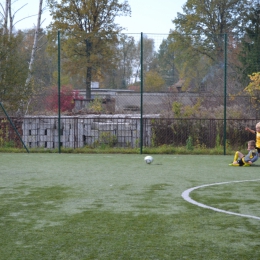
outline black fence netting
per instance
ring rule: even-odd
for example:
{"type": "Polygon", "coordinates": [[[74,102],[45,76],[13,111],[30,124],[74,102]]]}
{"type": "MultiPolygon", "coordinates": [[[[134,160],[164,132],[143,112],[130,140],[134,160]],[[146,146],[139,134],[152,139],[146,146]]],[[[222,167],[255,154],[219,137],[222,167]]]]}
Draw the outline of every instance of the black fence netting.
{"type": "MultiPolygon", "coordinates": [[[[60,146],[66,148],[81,148],[85,146],[93,148],[107,147],[140,148],[140,117],[129,117],[119,116],[115,117],[107,116],[64,116],[61,118],[60,139],[60,146]]],[[[213,148],[223,146],[224,132],[224,125],[222,119],[200,119],[188,118],[190,119],[156,118],[143,118],[143,145],[146,147],[157,147],[163,145],[168,145],[176,147],[186,147],[190,143],[192,147],[201,148],[213,148]]],[[[59,148],[59,140],[58,121],[57,117],[51,116],[36,116],[32,117],[29,116],[20,118],[10,118],[11,122],[4,117],[0,119],[0,147],[15,147],[22,148],[24,143],[27,149],[36,148],[43,148],[50,149],[59,148]]],[[[244,129],[247,126],[254,129],[257,120],[239,119],[228,119],[226,130],[227,146],[233,149],[244,148],[247,141],[255,139],[255,136],[244,129]]]]}
{"type": "MultiPolygon", "coordinates": [[[[253,56],[248,54],[255,42],[254,38],[244,35],[243,39],[238,35],[224,34],[207,36],[203,35],[186,35],[173,32],[166,35],[160,34],[113,34],[109,35],[78,33],[50,33],[42,31],[38,36],[37,47],[33,32],[20,32],[12,36],[0,36],[1,69],[0,76],[0,101],[8,114],[14,121],[20,134],[28,147],[56,148],[60,145],[73,148],[88,146],[108,145],[114,147],[130,147],[170,145],[185,146],[190,137],[197,146],[212,147],[227,144],[238,147],[252,137],[243,129],[247,126],[254,128],[259,118],[259,91],[250,85],[255,79],[248,76],[258,72],[260,67],[257,60],[246,58],[253,56]]],[[[20,143],[11,132],[12,126],[1,109],[0,146],[20,143]]]]}

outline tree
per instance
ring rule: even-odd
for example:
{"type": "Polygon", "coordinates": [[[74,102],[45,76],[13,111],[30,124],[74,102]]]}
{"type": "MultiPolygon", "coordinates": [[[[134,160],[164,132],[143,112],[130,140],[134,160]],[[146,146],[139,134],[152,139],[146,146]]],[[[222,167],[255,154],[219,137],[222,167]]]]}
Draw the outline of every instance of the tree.
{"type": "Polygon", "coordinates": [[[141,70],[140,54],[142,50],[143,62],[143,74],[145,78],[145,72],[156,69],[157,63],[157,54],[155,50],[155,48],[154,39],[148,38],[148,36],[147,35],[143,35],[143,48],[141,51],[141,38],[140,40],[137,44],[136,53],[136,58],[133,64],[134,66],[134,70],[133,77],[135,78],[134,81],[135,82],[139,81],[141,76],[140,74],[141,70]]]}
{"type": "MultiPolygon", "coordinates": [[[[26,42],[24,41],[25,35],[20,30],[17,34],[13,33],[14,26],[18,21],[14,24],[14,18],[16,13],[26,5],[24,5],[12,14],[12,0],[6,0],[5,7],[0,4],[2,8],[3,12],[0,13],[3,19],[1,48],[3,56],[1,58],[2,80],[1,84],[5,84],[4,89],[9,86],[8,90],[9,94],[8,96],[2,96],[2,98],[7,100],[10,94],[10,90],[15,91],[12,95],[17,97],[18,104],[15,104],[14,99],[12,101],[12,107],[16,107],[20,112],[24,112],[23,110],[24,106],[27,103],[33,93],[33,79],[33,67],[36,56],[36,52],[39,48],[38,47],[38,43],[40,31],[41,22],[42,6],[43,0],[39,0],[39,5],[38,20],[37,25],[34,36],[34,40],[31,54],[28,61],[28,57],[25,50],[21,45],[26,42]],[[23,74],[21,77],[21,73],[13,73],[12,79],[7,76],[10,72],[9,73],[8,69],[4,72],[5,64],[9,64],[9,70],[11,70],[10,63],[12,60],[12,68],[14,72],[19,66],[19,70],[26,75],[27,73],[27,79],[23,74]],[[16,88],[11,87],[13,84],[13,82],[16,82],[16,88]],[[11,45],[12,52],[8,52],[11,45]],[[27,71],[26,73],[25,66],[27,66],[27,71]],[[20,42],[16,42],[18,38],[20,42]],[[6,81],[9,79],[11,82],[6,81]]],[[[26,17],[22,19],[29,18],[26,17]]],[[[6,93],[6,90],[3,91],[6,93]]]]}
{"type": "Polygon", "coordinates": [[[260,94],[260,72],[255,72],[257,73],[252,73],[250,76],[249,74],[250,82],[246,88],[243,90],[251,97],[251,101],[254,108],[257,113],[259,113],[260,94]]]}
{"type": "MultiPolygon", "coordinates": [[[[155,65],[154,61],[156,57],[156,55],[154,39],[148,38],[148,36],[147,35],[143,35],[143,51],[142,49],[143,55],[143,68],[144,72],[146,72],[152,69],[154,69],[155,65]]],[[[139,41],[137,50],[139,54],[140,52],[141,54],[141,41],[139,41]]]]}
{"type": "Polygon", "coordinates": [[[114,21],[117,16],[126,15],[130,14],[130,8],[126,0],[122,4],[117,0],[61,0],[60,4],[54,0],[48,0],[49,5],[52,17],[54,22],[49,26],[56,38],[57,29],[62,31],[62,51],[66,56],[66,60],[64,60],[64,70],[73,75],[78,74],[85,75],[86,93],[86,98],[91,98],[91,80],[100,77],[100,71],[114,66],[114,49],[113,47],[118,40],[117,35],[122,29],[114,21]]]}
{"type": "Polygon", "coordinates": [[[260,72],[256,72],[258,73],[252,73],[252,75],[249,75],[250,81],[249,85],[243,90],[245,91],[251,95],[251,96],[255,96],[257,92],[260,92],[260,72]]]}
{"type": "Polygon", "coordinates": [[[33,46],[31,54],[30,63],[29,61],[28,76],[26,80],[25,87],[26,88],[28,86],[31,80],[32,76],[32,69],[35,59],[38,43],[39,36],[41,24],[41,22],[42,6],[43,0],[39,0],[39,7],[38,14],[37,25],[35,29],[34,39],[33,46]]]}
{"type": "Polygon", "coordinates": [[[0,76],[0,102],[5,103],[5,107],[9,110],[17,110],[21,99],[26,100],[29,93],[28,94],[29,88],[25,91],[23,83],[25,82],[28,69],[28,64],[22,55],[19,51],[20,46],[22,42],[22,37],[21,33],[16,35],[0,35],[0,63],[1,67],[0,76]]]}
{"type": "Polygon", "coordinates": [[[131,79],[133,74],[134,64],[137,58],[137,51],[134,38],[126,35],[122,35],[118,46],[119,64],[120,80],[121,89],[122,88],[126,89],[129,84],[131,83],[131,79]]]}
{"type": "MultiPolygon", "coordinates": [[[[234,47],[238,46],[242,36],[244,35],[246,26],[248,26],[246,15],[249,10],[252,2],[248,0],[188,0],[183,7],[184,14],[178,13],[177,18],[173,20],[175,26],[175,30],[171,32],[174,41],[173,46],[175,53],[175,63],[180,73],[180,77],[187,78],[192,82],[191,76],[191,71],[197,82],[194,86],[198,86],[210,81],[209,85],[212,93],[222,93],[221,89],[223,85],[225,44],[228,43],[228,52],[233,51],[234,47]],[[225,34],[232,37],[232,42],[225,41],[225,34]],[[188,69],[185,72],[184,68],[188,69]]],[[[228,73],[237,74],[237,62],[234,60],[235,64],[228,63],[228,73]]],[[[232,85],[240,86],[238,77],[234,77],[237,79],[237,84],[232,83],[232,85]]]]}
{"type": "MultiPolygon", "coordinates": [[[[12,0],[5,0],[5,6],[2,5],[2,3],[0,3],[0,6],[2,10],[0,10],[0,21],[4,22],[3,23],[3,34],[13,34],[14,26],[22,20],[29,18],[37,15],[33,15],[27,16],[17,21],[14,21],[15,15],[24,8],[27,4],[27,3],[23,5],[15,11],[14,12],[12,8],[12,0]]],[[[40,5],[42,5],[42,0],[38,0],[40,1],[40,5]]],[[[17,2],[15,1],[13,1],[13,2],[17,2]]]]}
{"type": "MultiPolygon", "coordinates": [[[[25,80],[20,82],[23,86],[24,92],[27,88],[27,92],[26,100],[23,100],[24,106],[19,109],[23,113],[34,113],[37,111],[41,111],[41,102],[44,98],[45,93],[46,89],[55,84],[57,84],[57,54],[55,54],[48,52],[48,44],[49,44],[46,33],[41,28],[38,33],[39,35],[37,43],[37,50],[31,71],[31,79],[29,84],[25,88],[26,80],[28,77],[28,64],[31,59],[32,48],[34,43],[35,29],[32,29],[24,31],[19,31],[17,35],[20,35],[21,42],[17,48],[17,50],[21,58],[25,62],[24,66],[26,67],[25,74],[25,80]]],[[[68,76],[66,79],[65,76],[61,78],[61,85],[68,85],[69,83],[68,76]]]]}
{"type": "Polygon", "coordinates": [[[238,35],[243,32],[246,24],[245,14],[249,10],[251,1],[245,0],[188,0],[186,4],[184,5],[183,10],[185,14],[178,13],[177,18],[173,20],[177,32],[183,35],[180,40],[190,39],[192,36],[192,45],[194,50],[207,56],[217,62],[221,62],[223,60],[224,42],[223,34],[228,33],[234,33],[238,35]]]}
{"type": "Polygon", "coordinates": [[[149,70],[145,75],[145,91],[148,92],[156,92],[164,90],[162,89],[165,83],[164,79],[161,77],[157,71],[149,70]]]}
{"type": "MultiPolygon", "coordinates": [[[[25,87],[24,85],[25,91],[26,91],[31,88],[30,84],[32,84],[33,70],[33,66],[35,61],[39,38],[41,26],[41,22],[42,6],[43,0],[39,0],[39,5],[38,14],[37,25],[35,29],[33,45],[31,53],[30,60],[28,68],[28,73],[27,78],[25,82],[25,87]]],[[[24,100],[21,100],[21,107],[23,108],[25,103],[24,100]]],[[[25,114],[27,113],[27,109],[26,108],[25,114]]],[[[29,98],[29,103],[30,103],[31,98],[30,100],[29,98]]],[[[28,107],[29,104],[26,106],[28,107]]]]}
{"type": "Polygon", "coordinates": [[[10,34],[12,34],[13,26],[13,19],[11,5],[11,0],[5,0],[5,8],[0,2],[1,9],[2,7],[2,13],[0,10],[0,15],[2,16],[3,24],[3,29],[2,34],[5,35],[9,33],[10,34]],[[8,25],[8,21],[9,23],[9,28],[8,25]]]}
{"type": "Polygon", "coordinates": [[[241,46],[241,50],[239,54],[239,60],[240,60],[242,64],[241,69],[243,75],[243,79],[247,84],[248,82],[248,75],[250,75],[255,72],[259,72],[260,70],[260,6],[259,1],[253,1],[250,10],[247,15],[248,25],[245,29],[246,33],[247,34],[243,37],[241,46]]]}
{"type": "Polygon", "coordinates": [[[172,85],[178,81],[178,72],[177,70],[174,62],[175,58],[175,53],[173,47],[172,49],[172,44],[174,41],[171,35],[169,35],[166,40],[163,40],[160,46],[158,53],[158,60],[159,72],[160,74],[163,78],[164,79],[167,86],[171,86],[172,85]]]}
{"type": "Polygon", "coordinates": [[[2,5],[1,3],[0,6],[2,7],[3,11],[1,14],[2,17],[4,21],[3,24],[3,29],[2,34],[5,35],[8,31],[8,16],[9,12],[10,0],[6,0],[5,5],[5,9],[2,5]]]}
{"type": "Polygon", "coordinates": [[[123,34],[119,36],[120,38],[118,44],[114,48],[114,55],[115,67],[111,68],[104,73],[104,77],[103,81],[101,85],[107,88],[122,89],[126,89],[131,82],[134,68],[137,57],[137,53],[135,41],[133,37],[123,34]]]}

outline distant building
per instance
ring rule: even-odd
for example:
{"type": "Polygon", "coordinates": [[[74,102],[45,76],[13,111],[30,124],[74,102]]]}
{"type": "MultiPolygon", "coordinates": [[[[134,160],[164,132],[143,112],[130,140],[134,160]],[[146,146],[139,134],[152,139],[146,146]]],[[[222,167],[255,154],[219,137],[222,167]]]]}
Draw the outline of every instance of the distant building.
{"type": "Polygon", "coordinates": [[[91,82],[91,89],[99,89],[99,82],[91,82]]]}

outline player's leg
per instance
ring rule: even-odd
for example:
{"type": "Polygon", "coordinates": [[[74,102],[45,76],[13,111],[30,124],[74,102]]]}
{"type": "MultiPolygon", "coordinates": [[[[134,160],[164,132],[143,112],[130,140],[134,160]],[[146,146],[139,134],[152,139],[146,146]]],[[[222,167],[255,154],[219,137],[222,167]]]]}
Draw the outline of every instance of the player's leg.
{"type": "Polygon", "coordinates": [[[237,162],[239,158],[240,159],[244,157],[244,156],[241,152],[237,151],[235,152],[237,153],[235,153],[233,162],[237,162]]]}

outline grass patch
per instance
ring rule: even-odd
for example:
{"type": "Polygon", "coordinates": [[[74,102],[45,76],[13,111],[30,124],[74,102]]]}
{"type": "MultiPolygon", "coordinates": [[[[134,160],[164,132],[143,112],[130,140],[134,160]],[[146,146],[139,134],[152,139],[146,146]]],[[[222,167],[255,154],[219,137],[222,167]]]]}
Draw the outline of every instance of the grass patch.
{"type": "MultiPolygon", "coordinates": [[[[170,145],[163,145],[158,147],[143,147],[142,152],[144,154],[176,154],[183,155],[187,154],[200,155],[223,155],[224,152],[223,147],[219,146],[211,149],[203,147],[195,147],[191,150],[184,147],[177,147],[170,145]]],[[[126,148],[118,147],[112,147],[104,145],[105,146],[91,147],[88,146],[80,148],[65,148],[61,147],[61,153],[69,153],[76,154],[80,153],[87,154],[140,154],[140,148],[132,148],[124,147],[126,148]]],[[[0,153],[26,153],[26,149],[20,148],[0,147],[0,153]]],[[[59,149],[34,148],[30,148],[29,151],[31,153],[59,153],[59,149]]],[[[228,147],[226,150],[226,155],[233,155],[235,151],[228,147]]]]}

